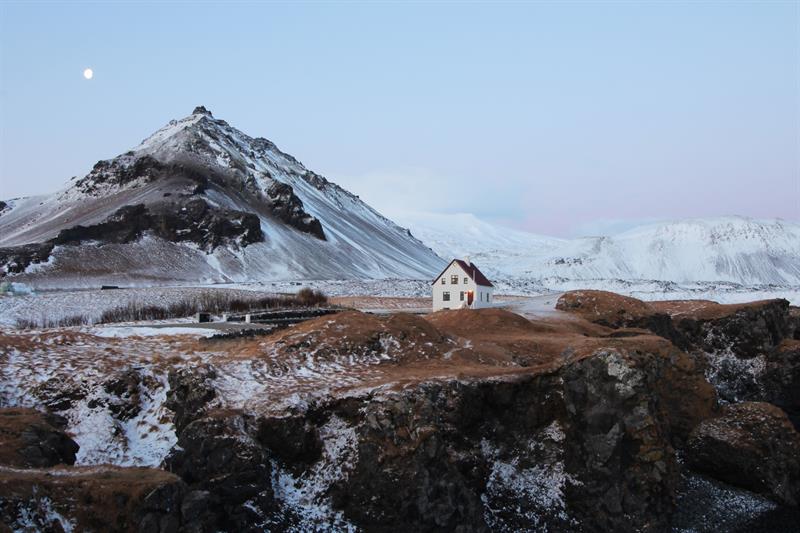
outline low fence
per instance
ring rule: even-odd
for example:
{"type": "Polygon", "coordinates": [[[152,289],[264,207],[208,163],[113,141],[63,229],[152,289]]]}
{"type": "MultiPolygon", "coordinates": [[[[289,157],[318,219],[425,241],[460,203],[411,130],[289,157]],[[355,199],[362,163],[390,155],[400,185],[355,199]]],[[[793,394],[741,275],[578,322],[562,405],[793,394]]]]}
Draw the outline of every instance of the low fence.
{"type": "Polygon", "coordinates": [[[223,314],[223,322],[240,322],[256,324],[281,325],[288,325],[319,317],[337,313],[343,310],[339,308],[311,308],[307,309],[299,309],[256,311],[245,313],[235,313],[223,314]]]}

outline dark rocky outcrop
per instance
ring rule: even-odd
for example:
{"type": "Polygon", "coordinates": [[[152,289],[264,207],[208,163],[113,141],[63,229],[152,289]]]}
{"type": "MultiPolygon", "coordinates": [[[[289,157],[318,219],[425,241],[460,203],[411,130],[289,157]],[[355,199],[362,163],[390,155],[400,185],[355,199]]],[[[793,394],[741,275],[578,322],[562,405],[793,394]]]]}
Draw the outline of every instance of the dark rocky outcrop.
{"type": "Polygon", "coordinates": [[[10,274],[15,274],[23,272],[31,265],[42,263],[47,261],[54,247],[54,243],[49,242],[38,244],[30,244],[12,247],[0,248],[0,277],[10,274]]]}
{"type": "Polygon", "coordinates": [[[274,216],[291,226],[303,232],[308,233],[322,240],[326,240],[326,238],[320,221],[305,211],[301,199],[295,194],[293,189],[290,185],[275,180],[269,187],[266,192],[267,198],[271,206],[271,211],[274,216]]]}
{"type": "Polygon", "coordinates": [[[184,506],[184,517],[193,522],[190,531],[243,531],[264,520],[265,512],[273,507],[271,468],[266,450],[254,439],[255,429],[253,417],[238,411],[222,410],[212,410],[184,427],[179,435],[178,446],[165,461],[165,467],[182,478],[189,486],[192,491],[184,506]],[[201,510],[201,514],[196,517],[190,508],[201,510]]]}
{"type": "MultiPolygon", "coordinates": [[[[99,194],[104,186],[137,186],[160,180],[184,181],[193,184],[190,197],[203,194],[213,184],[222,189],[234,188],[254,193],[262,201],[252,176],[242,162],[237,159],[231,160],[232,170],[240,176],[234,180],[206,167],[178,162],[164,163],[148,155],[136,156],[122,156],[115,159],[98,162],[89,174],[75,184],[85,194],[99,194]]],[[[197,236],[184,237],[189,226],[182,214],[188,209],[189,221],[200,227],[214,225],[216,232],[229,237],[230,227],[221,222],[242,217],[243,212],[219,209],[220,213],[214,220],[206,220],[202,217],[210,207],[202,198],[192,197],[186,205],[180,205],[181,211],[176,218],[168,209],[159,209],[160,204],[149,204],[145,207],[151,212],[160,214],[164,219],[146,225],[143,229],[161,228],[156,234],[161,237],[172,241],[191,240],[198,243],[197,236]],[[178,225],[172,231],[168,231],[177,221],[178,225]]],[[[273,179],[272,183],[266,191],[266,200],[272,215],[298,230],[326,240],[320,221],[305,211],[302,202],[290,185],[273,179]]],[[[251,215],[255,220],[245,220],[239,222],[253,232],[248,243],[262,240],[256,215],[251,215]]],[[[114,231],[111,225],[97,225],[96,230],[104,242],[130,242],[140,235],[121,240],[103,239],[103,230],[114,231]]],[[[190,148],[195,151],[211,150],[199,146],[200,138],[190,148]]],[[[199,113],[211,117],[210,113],[201,107],[195,108],[195,114],[199,113]]],[[[86,232],[87,228],[78,227],[68,231],[86,232]]],[[[105,223],[114,223],[112,215],[105,223]]],[[[206,134],[215,135],[210,129],[206,134]]],[[[146,206],[127,206],[141,208],[146,206]]]]}
{"type": "Polygon", "coordinates": [[[113,159],[98,161],[90,173],[76,182],[76,188],[87,195],[100,195],[107,187],[137,187],[160,180],[183,180],[205,188],[211,180],[217,179],[216,174],[192,165],[176,162],[164,163],[149,155],[137,155],[131,152],[113,159]]]}
{"type": "Polygon", "coordinates": [[[711,303],[693,314],[685,313],[676,316],[674,320],[676,328],[695,348],[708,352],[730,351],[740,358],[752,358],[772,351],[786,338],[790,337],[793,331],[793,325],[789,311],[789,301],[781,299],[737,305],[723,305],[711,303]]]}
{"type": "Polygon", "coordinates": [[[695,360],[695,364],[715,386],[721,399],[729,402],[746,401],[765,401],[774,403],[785,410],[797,426],[800,409],[800,377],[800,350],[793,338],[798,330],[798,312],[784,299],[739,304],[724,305],[709,301],[643,302],[636,299],[602,291],[573,291],[562,296],[557,305],[559,309],[573,313],[591,322],[616,329],[623,334],[623,328],[635,327],[647,329],[688,351],[695,360]]]}
{"type": "Polygon", "coordinates": [[[557,309],[575,314],[591,322],[612,328],[644,328],[668,339],[681,348],[714,352],[726,350],[741,358],[752,358],[774,349],[785,339],[792,336],[795,326],[788,301],[780,299],[742,304],[723,305],[708,301],[647,302],[605,291],[591,290],[570,291],[560,297],[556,305],[557,309]]]}
{"type": "Polygon", "coordinates": [[[790,505],[797,505],[800,500],[800,435],[794,428],[782,410],[768,403],[756,402],[744,402],[727,406],[719,417],[705,420],[692,431],[686,450],[686,460],[691,467],[726,482],[768,495],[780,502],[790,505]]]}
{"type": "Polygon", "coordinates": [[[171,371],[168,376],[169,389],[165,406],[174,412],[174,422],[176,431],[179,435],[189,423],[204,416],[216,396],[216,391],[210,381],[216,377],[216,372],[212,366],[207,364],[189,368],[181,368],[171,371]]]}
{"type": "Polygon", "coordinates": [[[784,410],[796,428],[800,431],[800,340],[786,340],[775,349],[769,352],[766,358],[766,367],[763,374],[764,392],[764,399],[784,410]]]}
{"type": "Polygon", "coordinates": [[[89,226],[80,225],[60,231],[52,242],[57,245],[76,245],[84,242],[95,241],[103,243],[128,243],[139,239],[142,235],[152,224],[147,208],[142,204],[121,207],[103,222],[89,226]]]}
{"type": "Polygon", "coordinates": [[[214,117],[213,116],[210,110],[201,105],[194,108],[193,112],[192,110],[192,115],[201,114],[201,115],[205,115],[210,117],[214,117]]]}
{"type": "MultiPolygon", "coordinates": [[[[781,410],[767,404],[747,403],[719,408],[714,387],[704,379],[704,362],[642,328],[607,328],[577,320],[531,321],[502,309],[441,312],[427,318],[403,314],[384,317],[349,311],[307,322],[268,337],[217,341],[212,354],[169,369],[166,407],[173,412],[178,442],[162,465],[168,473],[149,469],[77,469],[69,476],[30,471],[50,507],[83,529],[97,526],[83,515],[102,512],[95,505],[109,505],[110,493],[121,502],[104,516],[119,530],[210,532],[215,531],[358,530],[369,531],[578,531],[661,532],[679,524],[690,530],[703,515],[696,508],[675,518],[676,497],[695,494],[711,500],[716,486],[688,469],[687,465],[717,479],[766,494],[785,505],[796,505],[800,475],[798,435],[781,410]],[[341,381],[320,379],[320,387],[337,387],[336,393],[309,391],[305,367],[344,369],[341,381]],[[260,382],[251,396],[229,392],[247,375],[260,382]],[[75,504],[68,492],[79,498],[106,477],[98,499],[75,504]]],[[[74,390],[77,397],[97,398],[115,419],[129,421],[146,390],[155,387],[144,372],[122,368],[105,377],[86,395],[79,383],[45,384],[34,394],[57,405],[75,401],[61,389],[74,390]]],[[[0,472],[0,519],[18,524],[22,508],[38,517],[53,516],[17,472],[0,472]]],[[[778,369],[793,365],[795,342],[784,341],[774,362],[776,382],[793,377],[778,369]]]]}
{"type": "Polygon", "coordinates": [[[274,493],[276,479],[282,479],[323,507],[328,500],[332,513],[341,513],[337,527],[352,524],[366,531],[449,530],[467,531],[568,530],[580,526],[586,530],[655,531],[666,528],[679,471],[672,442],[681,442],[696,422],[710,414],[714,405],[713,389],[704,382],[685,354],[664,344],[664,352],[604,350],[554,371],[502,380],[452,380],[419,384],[397,391],[337,400],[312,406],[306,411],[271,416],[214,408],[213,368],[206,366],[172,373],[169,405],[186,407],[176,413],[179,443],[164,465],[188,484],[185,519],[197,511],[203,519],[192,527],[242,529],[258,523],[279,530],[289,527],[310,527],[300,510],[274,493]],[[673,413],[672,408],[680,400],[686,407],[673,413]]]}
{"type": "Polygon", "coordinates": [[[121,208],[104,222],[90,226],[76,226],[67,230],[62,230],[54,240],[55,244],[74,245],[89,241],[98,241],[102,243],[127,243],[138,239],[146,232],[173,242],[194,242],[209,253],[217,247],[226,244],[246,246],[264,239],[258,218],[255,214],[213,207],[201,198],[179,199],[173,202],[164,202],[147,207],[142,204],[121,208]]]}
{"type": "MultiPolygon", "coordinates": [[[[625,354],[610,350],[576,362],[555,373],[503,382],[433,383],[365,401],[347,401],[327,409],[350,428],[353,463],[344,462],[347,476],[330,487],[332,503],[352,522],[369,531],[399,531],[409,528],[422,531],[447,530],[475,531],[570,530],[581,524],[588,530],[641,531],[665,528],[679,472],[671,442],[671,431],[686,431],[664,414],[656,383],[670,360],[653,354],[625,354]]],[[[709,414],[706,396],[714,392],[706,385],[703,398],[698,402],[684,390],[683,401],[697,407],[696,418],[709,414]]],[[[324,415],[310,413],[310,419],[324,415]]]]}
{"type": "Polygon", "coordinates": [[[94,531],[156,533],[176,533],[181,525],[181,501],[185,491],[185,484],[176,476],[158,469],[138,468],[124,468],[109,466],[75,467],[60,467],[45,469],[11,469],[0,466],[0,524],[5,524],[10,530],[58,532],[65,531],[94,531]]]}
{"type": "Polygon", "coordinates": [[[264,240],[259,217],[252,213],[215,207],[200,197],[184,197],[171,201],[165,201],[147,206],[143,204],[130,205],[120,208],[102,222],[88,226],[78,225],[60,231],[56,237],[44,243],[25,245],[0,249],[0,276],[24,272],[29,265],[47,261],[56,245],[73,246],[90,243],[105,244],[122,244],[134,242],[146,234],[153,235],[172,242],[193,242],[208,253],[221,246],[243,247],[264,240]]]}
{"type": "Polygon", "coordinates": [[[27,408],[1,408],[0,413],[0,465],[24,468],[38,468],[64,464],[70,465],[74,464],[79,447],[65,432],[66,420],[56,415],[46,414],[27,408]]]}
{"type": "Polygon", "coordinates": [[[693,313],[681,313],[673,318],[676,328],[687,341],[700,365],[705,367],[705,372],[710,381],[716,386],[721,398],[729,402],[746,401],[763,401],[772,402],[787,410],[796,422],[800,406],[800,395],[798,391],[798,370],[800,366],[800,356],[789,341],[795,328],[787,300],[771,300],[738,305],[724,305],[709,303],[693,313]]]}
{"type": "Polygon", "coordinates": [[[274,456],[288,465],[298,463],[302,465],[308,465],[318,461],[322,454],[322,445],[317,427],[312,421],[302,416],[295,416],[290,415],[278,417],[263,417],[258,420],[257,439],[272,452],[274,456]]]}
{"type": "Polygon", "coordinates": [[[148,390],[155,389],[154,378],[149,375],[145,375],[134,369],[125,369],[111,376],[102,386],[105,393],[105,402],[109,411],[116,420],[126,421],[138,415],[141,411],[143,398],[148,390]]]}
{"type": "Polygon", "coordinates": [[[152,208],[153,216],[151,231],[157,236],[173,242],[182,242],[187,241],[197,243],[200,247],[209,252],[220,246],[229,245],[245,247],[250,244],[263,241],[264,237],[258,216],[251,213],[214,207],[201,198],[193,198],[183,202],[177,202],[173,204],[161,204],[152,208]]]}
{"type": "Polygon", "coordinates": [[[568,494],[580,510],[579,523],[592,524],[591,529],[621,531],[661,530],[674,505],[672,499],[678,479],[678,470],[672,442],[681,440],[687,428],[709,414],[714,404],[714,394],[688,374],[680,379],[662,382],[665,369],[671,366],[670,359],[643,352],[629,354],[625,357],[613,351],[603,351],[566,368],[564,377],[568,412],[570,416],[566,438],[568,469],[580,483],[568,486],[568,494]],[[675,405],[679,396],[688,406],[677,413],[670,412],[669,406],[675,405]],[[689,388],[677,382],[696,381],[695,387],[689,388]],[[627,517],[638,516],[633,522],[627,517]]]}

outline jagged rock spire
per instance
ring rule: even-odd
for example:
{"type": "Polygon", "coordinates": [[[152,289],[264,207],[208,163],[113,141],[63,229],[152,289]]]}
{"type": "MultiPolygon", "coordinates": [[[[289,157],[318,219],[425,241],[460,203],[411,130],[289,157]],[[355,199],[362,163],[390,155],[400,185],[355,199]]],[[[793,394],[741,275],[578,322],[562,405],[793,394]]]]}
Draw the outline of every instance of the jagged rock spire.
{"type": "Polygon", "coordinates": [[[196,106],[192,113],[193,115],[197,114],[201,114],[206,115],[210,117],[213,117],[212,113],[203,106],[196,106]]]}

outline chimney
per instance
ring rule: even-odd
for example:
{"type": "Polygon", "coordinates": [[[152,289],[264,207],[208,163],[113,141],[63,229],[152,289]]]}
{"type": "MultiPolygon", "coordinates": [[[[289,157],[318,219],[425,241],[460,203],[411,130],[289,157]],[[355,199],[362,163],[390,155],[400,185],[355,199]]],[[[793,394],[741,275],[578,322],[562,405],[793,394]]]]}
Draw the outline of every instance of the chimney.
{"type": "Polygon", "coordinates": [[[467,266],[471,266],[470,258],[469,255],[467,255],[464,260],[467,265],[467,266]]]}

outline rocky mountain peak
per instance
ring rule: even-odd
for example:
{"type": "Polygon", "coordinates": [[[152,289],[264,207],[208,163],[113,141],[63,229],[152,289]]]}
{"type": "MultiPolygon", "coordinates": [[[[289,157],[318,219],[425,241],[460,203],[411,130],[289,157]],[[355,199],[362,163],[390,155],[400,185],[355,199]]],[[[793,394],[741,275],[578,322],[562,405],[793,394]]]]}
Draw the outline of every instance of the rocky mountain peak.
{"type": "Polygon", "coordinates": [[[198,106],[193,110],[192,115],[198,115],[198,114],[207,116],[213,118],[213,116],[211,112],[203,106],[198,106]]]}
{"type": "Polygon", "coordinates": [[[132,149],[114,158],[98,162],[85,177],[72,181],[69,187],[47,198],[3,209],[0,219],[0,279],[6,273],[25,275],[28,265],[46,262],[52,253],[71,255],[78,263],[70,271],[81,272],[89,257],[106,254],[114,247],[121,248],[128,265],[147,258],[143,268],[149,272],[173,271],[176,256],[187,268],[180,276],[198,279],[197,264],[206,265],[204,279],[229,279],[233,271],[237,277],[314,276],[394,276],[401,274],[417,278],[428,277],[440,267],[441,258],[350,193],[314,173],[266,139],[252,137],[214,116],[203,106],[197,106],[191,115],[170,121],[132,149]],[[249,257],[236,255],[247,246],[249,257]],[[32,223],[44,219],[53,223],[32,223]],[[159,253],[163,261],[153,259],[159,253]]]}

